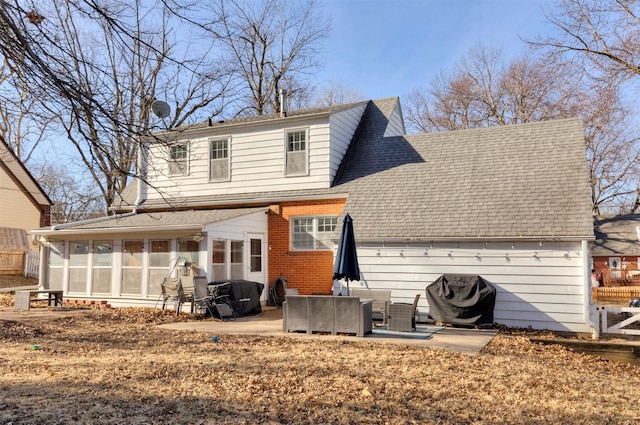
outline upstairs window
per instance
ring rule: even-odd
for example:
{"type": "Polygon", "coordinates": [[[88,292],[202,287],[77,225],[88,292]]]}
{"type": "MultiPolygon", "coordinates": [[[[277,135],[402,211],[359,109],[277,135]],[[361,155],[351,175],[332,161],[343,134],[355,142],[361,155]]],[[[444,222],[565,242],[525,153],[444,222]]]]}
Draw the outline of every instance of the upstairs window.
{"type": "Polygon", "coordinates": [[[298,130],[296,131],[290,131],[286,132],[286,175],[291,176],[308,175],[308,153],[307,134],[306,130],[298,130]]]}
{"type": "Polygon", "coordinates": [[[229,180],[229,146],[228,139],[224,139],[220,140],[210,140],[210,173],[209,177],[211,181],[229,180]]]}
{"type": "Polygon", "coordinates": [[[174,144],[169,147],[169,157],[168,159],[169,175],[188,175],[188,146],[185,142],[180,144],[174,144]]]}
{"type": "Polygon", "coordinates": [[[332,248],[331,238],[334,234],[338,221],[337,217],[321,216],[323,217],[301,217],[292,219],[292,232],[291,236],[292,250],[328,250],[332,248]]]}

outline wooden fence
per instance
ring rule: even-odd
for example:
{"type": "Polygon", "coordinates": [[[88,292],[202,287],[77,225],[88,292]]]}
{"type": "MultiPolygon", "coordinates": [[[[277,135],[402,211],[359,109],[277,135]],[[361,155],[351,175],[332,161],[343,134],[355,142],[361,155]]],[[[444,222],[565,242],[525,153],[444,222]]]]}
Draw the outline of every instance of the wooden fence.
{"type": "Polygon", "coordinates": [[[0,252],[0,274],[21,274],[23,270],[24,264],[24,252],[19,252],[14,251],[10,252],[0,252]]]}
{"type": "Polygon", "coordinates": [[[626,287],[596,287],[592,289],[592,298],[594,303],[614,303],[628,306],[628,304],[631,299],[640,298],[640,286],[628,286],[626,287]]]}

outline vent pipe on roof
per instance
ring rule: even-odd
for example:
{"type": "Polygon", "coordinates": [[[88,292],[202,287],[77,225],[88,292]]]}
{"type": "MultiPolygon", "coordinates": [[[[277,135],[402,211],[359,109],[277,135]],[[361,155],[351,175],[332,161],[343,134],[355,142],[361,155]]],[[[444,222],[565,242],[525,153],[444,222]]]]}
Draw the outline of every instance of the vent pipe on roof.
{"type": "Polygon", "coordinates": [[[286,117],[287,111],[287,91],[284,89],[280,89],[279,92],[280,113],[280,117],[282,118],[286,117]]]}

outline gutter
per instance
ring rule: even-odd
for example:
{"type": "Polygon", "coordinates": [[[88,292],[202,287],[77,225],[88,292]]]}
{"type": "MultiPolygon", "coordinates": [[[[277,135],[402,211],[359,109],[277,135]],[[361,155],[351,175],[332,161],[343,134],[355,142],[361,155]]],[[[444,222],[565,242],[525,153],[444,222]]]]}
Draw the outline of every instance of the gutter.
{"type": "Polygon", "coordinates": [[[440,237],[372,237],[360,238],[356,237],[356,242],[371,243],[409,243],[414,242],[418,243],[439,242],[482,242],[486,241],[491,242],[562,242],[560,241],[572,242],[590,240],[595,240],[595,236],[591,238],[583,236],[502,236],[496,237],[484,236],[464,237],[460,236],[440,237]]]}
{"type": "MultiPolygon", "coordinates": [[[[66,223],[58,224],[55,225],[50,228],[51,231],[55,231],[63,229],[69,227],[95,223],[103,221],[112,220],[115,216],[103,216],[105,217],[100,217],[86,220],[82,221],[66,223]]],[[[132,213],[127,213],[119,215],[119,217],[126,217],[137,214],[134,212],[130,212],[132,213]]],[[[39,233],[41,232],[35,231],[39,233]]]]}

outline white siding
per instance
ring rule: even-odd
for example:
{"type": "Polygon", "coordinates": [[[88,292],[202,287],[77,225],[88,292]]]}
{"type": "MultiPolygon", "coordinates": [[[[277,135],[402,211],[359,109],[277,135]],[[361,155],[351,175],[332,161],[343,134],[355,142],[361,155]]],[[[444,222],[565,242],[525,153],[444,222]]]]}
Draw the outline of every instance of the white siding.
{"type": "Polygon", "coordinates": [[[384,134],[384,137],[399,136],[406,134],[403,117],[400,104],[398,101],[395,106],[384,134]]]}
{"type": "Polygon", "coordinates": [[[151,200],[163,196],[188,196],[219,195],[267,191],[329,188],[330,178],[328,163],[330,157],[329,140],[329,125],[327,117],[303,124],[294,123],[289,126],[285,122],[264,127],[259,131],[247,130],[224,134],[218,133],[190,140],[190,155],[189,174],[185,176],[173,176],[169,179],[166,158],[166,146],[158,145],[152,147],[149,157],[149,179],[154,189],[149,190],[148,196],[151,200]],[[305,176],[285,176],[285,131],[291,129],[308,129],[309,174],[305,176]],[[214,138],[230,136],[230,181],[209,182],[209,139],[214,138]]]}
{"type": "Polygon", "coordinates": [[[538,243],[522,242],[506,243],[488,242],[486,248],[483,243],[472,243],[448,244],[442,243],[422,244],[374,246],[370,244],[358,248],[358,258],[363,281],[350,283],[351,288],[366,285],[371,288],[391,289],[393,302],[411,302],[416,294],[421,294],[418,311],[422,314],[429,313],[425,295],[425,288],[442,274],[449,273],[479,274],[496,286],[497,292],[494,321],[512,327],[528,327],[560,331],[581,332],[591,332],[583,317],[584,287],[584,275],[581,242],[543,242],[541,247],[538,243]]]}
{"type": "Polygon", "coordinates": [[[330,120],[330,181],[333,181],[338,169],[347,150],[367,105],[364,102],[361,106],[348,109],[331,115],[330,120]]]}
{"type": "Polygon", "coordinates": [[[40,217],[41,215],[39,210],[14,182],[4,170],[0,169],[0,198],[2,201],[0,204],[0,227],[5,227],[22,229],[29,231],[40,227],[40,217]]]}

